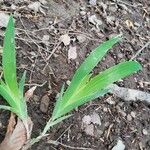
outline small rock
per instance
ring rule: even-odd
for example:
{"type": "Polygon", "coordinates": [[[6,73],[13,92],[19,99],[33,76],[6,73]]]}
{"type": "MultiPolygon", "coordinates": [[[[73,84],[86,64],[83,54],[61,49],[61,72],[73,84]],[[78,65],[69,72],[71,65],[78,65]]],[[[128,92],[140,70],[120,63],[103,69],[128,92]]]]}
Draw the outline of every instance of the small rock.
{"type": "Polygon", "coordinates": [[[67,34],[63,34],[65,35],[61,35],[60,40],[60,41],[64,43],[65,47],[66,46],[70,44],[70,40],[71,40],[69,35],[67,34]]]}
{"type": "Polygon", "coordinates": [[[94,125],[92,124],[88,125],[87,125],[85,129],[86,130],[84,130],[87,135],[94,136],[94,125]]]}
{"type": "Polygon", "coordinates": [[[6,14],[2,12],[0,14],[0,28],[4,27],[8,27],[7,26],[9,19],[9,15],[6,14]]]}
{"type": "Polygon", "coordinates": [[[130,114],[127,115],[127,120],[130,121],[132,121],[132,118],[130,114]]]}
{"type": "Polygon", "coordinates": [[[50,36],[48,35],[44,35],[42,39],[42,41],[48,41],[50,38],[50,36]]]}
{"type": "Polygon", "coordinates": [[[143,134],[144,135],[148,135],[148,131],[145,129],[142,130],[143,134]]]}
{"type": "Polygon", "coordinates": [[[115,19],[115,17],[113,16],[108,16],[106,17],[107,23],[112,24],[114,23],[115,19]]]}
{"type": "Polygon", "coordinates": [[[39,2],[32,2],[32,3],[28,5],[28,8],[36,12],[38,12],[39,11],[41,7],[41,3],[39,2]]]}
{"type": "Polygon", "coordinates": [[[66,82],[67,85],[70,85],[71,83],[70,79],[69,81],[68,79],[66,82]]]}
{"type": "Polygon", "coordinates": [[[117,11],[117,7],[116,7],[112,5],[113,6],[109,6],[109,11],[112,12],[116,12],[117,11]]]}
{"type": "Polygon", "coordinates": [[[88,125],[91,123],[91,116],[87,115],[85,115],[82,119],[83,124],[88,125]]]}
{"type": "Polygon", "coordinates": [[[68,52],[68,59],[73,59],[73,60],[77,58],[77,55],[76,46],[70,46],[68,52]]]}
{"type": "Polygon", "coordinates": [[[124,57],[122,53],[118,53],[118,57],[121,59],[124,57]]]}
{"type": "Polygon", "coordinates": [[[103,133],[103,131],[98,129],[97,129],[95,133],[96,135],[96,137],[101,137],[103,133]]]}
{"type": "Polygon", "coordinates": [[[46,95],[44,95],[41,100],[40,106],[40,110],[44,113],[46,113],[48,110],[49,102],[50,100],[48,96],[46,95]]]}
{"type": "Polygon", "coordinates": [[[95,6],[97,2],[97,0],[89,0],[89,4],[93,6],[95,6]]]}
{"type": "Polygon", "coordinates": [[[134,119],[136,117],[136,113],[133,111],[132,110],[131,115],[134,119]]]}
{"type": "Polygon", "coordinates": [[[95,111],[91,116],[91,121],[93,124],[97,124],[97,125],[101,126],[101,122],[100,117],[95,111]]]}
{"type": "Polygon", "coordinates": [[[102,26],[102,21],[95,16],[97,15],[93,15],[88,17],[89,22],[96,26],[98,29],[101,24],[102,26]]]}
{"type": "Polygon", "coordinates": [[[86,12],[84,11],[80,11],[80,15],[84,16],[85,14],[86,16],[86,12]]]}
{"type": "Polygon", "coordinates": [[[106,99],[106,102],[111,105],[114,105],[115,103],[116,102],[112,100],[112,97],[110,97],[106,99]]]}
{"type": "Polygon", "coordinates": [[[109,112],[108,111],[107,107],[103,107],[103,111],[105,112],[109,112]]]}
{"type": "Polygon", "coordinates": [[[85,6],[81,6],[80,9],[80,10],[84,11],[82,10],[86,10],[86,7],[85,6]]]}
{"type": "Polygon", "coordinates": [[[117,144],[111,149],[114,150],[124,150],[125,149],[125,145],[123,144],[122,140],[118,140],[117,144]]]}
{"type": "Polygon", "coordinates": [[[45,43],[47,46],[49,43],[50,36],[48,35],[44,35],[42,39],[43,43],[45,43]]]}
{"type": "Polygon", "coordinates": [[[78,34],[77,39],[79,42],[80,43],[84,43],[82,42],[86,41],[86,37],[83,35],[79,35],[78,34]]]}
{"type": "Polygon", "coordinates": [[[17,6],[13,4],[12,3],[11,8],[12,10],[16,10],[17,6]]]}

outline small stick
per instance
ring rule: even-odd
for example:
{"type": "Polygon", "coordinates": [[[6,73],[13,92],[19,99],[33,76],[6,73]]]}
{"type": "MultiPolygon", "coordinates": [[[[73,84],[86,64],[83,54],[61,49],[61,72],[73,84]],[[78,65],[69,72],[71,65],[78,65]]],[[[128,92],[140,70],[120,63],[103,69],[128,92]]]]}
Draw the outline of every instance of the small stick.
{"type": "Polygon", "coordinates": [[[57,145],[55,146],[62,145],[64,147],[75,150],[95,150],[91,148],[79,147],[73,147],[62,143],[57,141],[51,140],[50,140],[46,143],[57,145]]]}
{"type": "Polygon", "coordinates": [[[132,60],[136,58],[141,52],[143,50],[147,47],[149,46],[150,42],[150,41],[148,42],[139,50],[137,52],[130,60],[132,60]]]}

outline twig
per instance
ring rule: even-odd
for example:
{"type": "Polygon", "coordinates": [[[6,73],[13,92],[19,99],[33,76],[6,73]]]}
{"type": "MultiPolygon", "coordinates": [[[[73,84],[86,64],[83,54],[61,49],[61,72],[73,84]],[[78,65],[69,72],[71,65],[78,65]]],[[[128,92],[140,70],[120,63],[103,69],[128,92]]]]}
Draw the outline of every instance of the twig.
{"type": "Polygon", "coordinates": [[[71,124],[62,134],[58,137],[56,141],[57,141],[69,130],[73,124],[71,124]]]}
{"type": "Polygon", "coordinates": [[[67,145],[57,141],[51,140],[50,140],[46,143],[57,145],[55,146],[62,145],[64,147],[75,150],[95,150],[91,148],[79,147],[75,147],[67,145]]]}
{"type": "Polygon", "coordinates": [[[53,47],[55,48],[51,51],[51,53],[46,59],[47,62],[52,56],[60,45],[61,43],[62,42],[58,42],[56,46],[57,47],[53,47]]]}
{"type": "Polygon", "coordinates": [[[47,82],[46,80],[44,83],[40,84],[35,83],[29,84],[25,84],[25,86],[35,86],[40,87],[44,86],[47,82]]]}
{"type": "Polygon", "coordinates": [[[126,101],[135,101],[139,100],[141,101],[145,101],[149,103],[150,103],[150,94],[142,91],[131,89],[126,88],[122,87],[117,86],[119,85],[113,84],[109,86],[110,90],[109,93],[111,93],[117,96],[118,97],[119,97],[126,101]]]}
{"type": "Polygon", "coordinates": [[[132,60],[136,58],[142,51],[143,50],[147,47],[149,46],[150,42],[150,41],[148,42],[139,50],[137,52],[130,60],[132,60]]]}

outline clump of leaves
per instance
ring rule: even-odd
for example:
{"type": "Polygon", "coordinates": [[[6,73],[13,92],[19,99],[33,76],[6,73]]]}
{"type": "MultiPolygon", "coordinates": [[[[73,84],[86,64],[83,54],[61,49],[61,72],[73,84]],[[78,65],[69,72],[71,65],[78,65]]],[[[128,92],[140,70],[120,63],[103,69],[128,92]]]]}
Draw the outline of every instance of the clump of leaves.
{"type": "Polygon", "coordinates": [[[80,106],[85,103],[104,95],[109,92],[109,85],[118,80],[119,80],[136,72],[142,68],[140,64],[138,62],[134,61],[128,61],[122,62],[102,72],[95,76],[92,75],[91,72],[93,69],[101,60],[112,46],[121,40],[121,35],[114,37],[107,41],[103,43],[90,53],[90,54],[76,71],[73,77],[69,86],[65,91],[65,89],[64,85],[63,85],[55,106],[52,116],[48,122],[47,123],[43,131],[40,136],[35,139],[31,140],[31,145],[39,141],[42,137],[46,135],[47,132],[50,128],[51,127],[65,119],[71,116],[72,115],[65,115],[68,113],[72,110],[79,106],[80,106]]]}
{"type": "Polygon", "coordinates": [[[62,90],[59,99],[57,100],[55,108],[53,112],[52,119],[53,120],[54,120],[69,112],[73,109],[83,104],[100,96],[102,96],[107,93],[109,89],[108,86],[109,85],[116,81],[129,75],[141,69],[141,65],[137,62],[133,61],[126,61],[112,67],[104,71],[99,73],[98,75],[94,76],[90,73],[92,70],[98,63],[112,46],[119,41],[120,41],[121,37],[120,36],[116,36],[107,41],[103,43],[98,47],[94,50],[91,53],[85,60],[77,70],[74,75],[70,85],[64,93],[64,87],[63,85],[62,90]]]}
{"type": "Polygon", "coordinates": [[[73,77],[69,86],[66,90],[65,92],[64,88],[64,84],[62,87],[59,98],[57,99],[55,107],[51,118],[44,129],[42,134],[44,135],[50,127],[66,118],[70,116],[71,115],[63,116],[66,114],[77,107],[80,106],[85,103],[104,95],[109,92],[109,85],[119,80],[136,72],[141,69],[141,65],[138,62],[134,61],[128,61],[122,62],[102,72],[95,76],[92,75],[91,72],[93,69],[101,60],[112,46],[121,40],[121,35],[114,37],[107,41],[103,43],[90,53],[90,54],[76,71],[73,77]]]}
{"type": "Polygon", "coordinates": [[[18,85],[18,82],[17,84],[16,66],[16,61],[15,44],[15,40],[14,35],[15,37],[14,30],[14,26],[13,17],[11,16],[6,30],[4,40],[2,58],[2,66],[3,70],[4,80],[1,79],[0,82],[0,93],[8,103],[11,106],[8,106],[0,105],[0,108],[6,109],[11,111],[15,113],[19,118],[23,120],[23,121],[27,119],[28,115],[27,112],[27,108],[23,92],[24,90],[24,85],[26,73],[24,71],[24,73],[18,85]]]}

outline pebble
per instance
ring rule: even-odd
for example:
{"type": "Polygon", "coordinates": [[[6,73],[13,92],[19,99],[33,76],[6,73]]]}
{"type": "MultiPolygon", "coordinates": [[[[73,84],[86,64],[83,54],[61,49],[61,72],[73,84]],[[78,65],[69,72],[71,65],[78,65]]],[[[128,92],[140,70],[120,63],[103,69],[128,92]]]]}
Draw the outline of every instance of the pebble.
{"type": "Polygon", "coordinates": [[[127,120],[130,121],[132,121],[132,118],[130,114],[127,115],[127,120]]]}
{"type": "Polygon", "coordinates": [[[123,142],[121,141],[123,140],[118,140],[117,144],[111,149],[114,150],[124,150],[125,148],[125,146],[123,142]]]}
{"type": "Polygon", "coordinates": [[[84,16],[85,14],[86,16],[86,12],[84,11],[80,11],[80,15],[84,16]]]}
{"type": "Polygon", "coordinates": [[[132,110],[131,115],[134,119],[136,117],[136,113],[133,111],[132,110]]]}
{"type": "Polygon", "coordinates": [[[77,40],[80,42],[78,43],[82,43],[86,41],[86,37],[83,35],[78,35],[77,38],[77,40]]]}
{"type": "Polygon", "coordinates": [[[87,135],[94,136],[94,126],[95,125],[91,124],[87,126],[86,126],[85,130],[84,130],[87,135]]]}
{"type": "Polygon", "coordinates": [[[115,100],[114,102],[111,97],[110,97],[106,99],[106,102],[111,105],[114,105],[115,104],[115,100]]]}
{"type": "Polygon", "coordinates": [[[122,53],[119,53],[118,56],[120,59],[124,57],[122,53]]]}
{"type": "Polygon", "coordinates": [[[89,125],[91,122],[91,116],[87,115],[86,115],[82,118],[82,122],[86,125],[89,125]]]}
{"type": "Polygon", "coordinates": [[[145,129],[142,130],[143,134],[144,135],[148,135],[148,131],[145,129]]]}
{"type": "Polygon", "coordinates": [[[89,0],[89,4],[93,6],[95,6],[97,2],[97,0],[89,0]]]}
{"type": "Polygon", "coordinates": [[[97,114],[99,113],[94,112],[91,116],[91,121],[93,124],[97,124],[97,125],[101,126],[101,120],[99,115],[97,114]]]}

